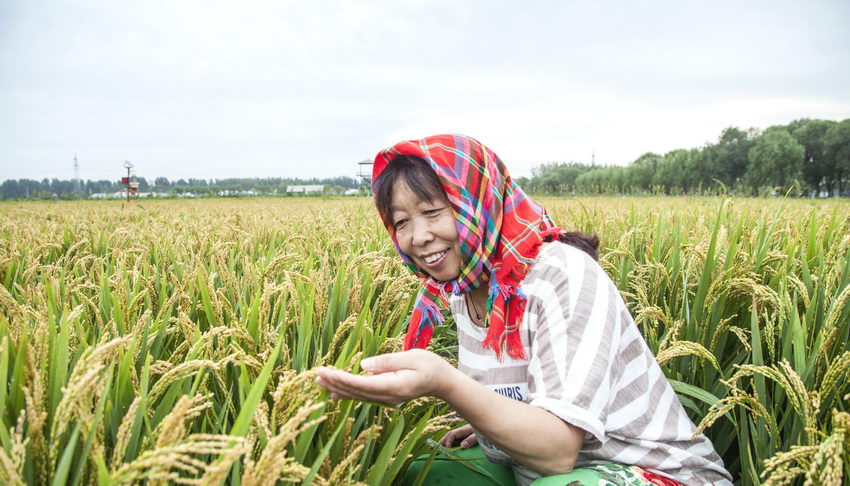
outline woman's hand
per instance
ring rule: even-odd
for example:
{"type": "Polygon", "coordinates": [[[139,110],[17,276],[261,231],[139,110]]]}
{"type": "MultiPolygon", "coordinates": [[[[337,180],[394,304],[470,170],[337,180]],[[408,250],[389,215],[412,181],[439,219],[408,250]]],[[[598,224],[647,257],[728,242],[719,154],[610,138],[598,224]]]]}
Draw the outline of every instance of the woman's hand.
{"type": "MultiPolygon", "coordinates": [[[[382,355],[363,360],[360,367],[370,375],[356,375],[331,368],[316,368],[316,381],[331,392],[331,398],[346,398],[395,404],[423,396],[433,396],[444,400],[491,442],[518,462],[545,476],[570,472],[584,441],[585,432],[546,410],[501,395],[460,372],[436,354],[419,349],[382,355]]],[[[456,430],[450,438],[445,436],[441,441],[457,440],[454,433],[462,434],[456,430]]],[[[473,440],[470,432],[461,442],[473,440]]]]}
{"type": "Polygon", "coordinates": [[[322,367],[316,369],[317,383],[329,390],[332,398],[346,398],[395,404],[423,396],[443,397],[444,391],[456,370],[443,359],[434,353],[418,349],[401,352],[381,355],[361,360],[361,369],[372,374],[368,375],[356,375],[332,368],[322,367]]]}
{"type": "Polygon", "coordinates": [[[477,437],[469,423],[456,429],[449,431],[440,439],[439,443],[443,446],[449,448],[454,447],[459,442],[460,447],[467,449],[477,444],[477,437]]]}

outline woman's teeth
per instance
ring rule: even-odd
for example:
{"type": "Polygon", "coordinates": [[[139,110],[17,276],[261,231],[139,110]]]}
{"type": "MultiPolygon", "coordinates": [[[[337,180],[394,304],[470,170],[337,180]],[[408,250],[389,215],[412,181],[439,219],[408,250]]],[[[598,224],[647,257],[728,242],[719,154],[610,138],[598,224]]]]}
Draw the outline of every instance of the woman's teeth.
{"type": "Polygon", "coordinates": [[[424,258],[424,261],[429,264],[435,262],[441,258],[446,254],[446,251],[444,251],[439,253],[428,256],[424,258]]]}

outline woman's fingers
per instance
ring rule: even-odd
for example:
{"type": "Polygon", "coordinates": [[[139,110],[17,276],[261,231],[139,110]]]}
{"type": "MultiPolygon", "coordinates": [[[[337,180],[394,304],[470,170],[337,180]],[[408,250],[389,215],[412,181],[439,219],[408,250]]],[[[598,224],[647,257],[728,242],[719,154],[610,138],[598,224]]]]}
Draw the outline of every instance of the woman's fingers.
{"type": "Polygon", "coordinates": [[[398,376],[394,373],[387,373],[379,375],[356,375],[329,368],[317,368],[316,373],[318,383],[328,389],[337,398],[350,398],[391,403],[396,404],[408,398],[399,393],[405,389],[404,383],[405,377],[398,376]]]}
{"type": "Polygon", "coordinates": [[[366,358],[361,361],[361,369],[371,373],[385,373],[405,369],[409,369],[415,367],[415,352],[405,351],[406,352],[389,353],[366,358]]]}
{"type": "Polygon", "coordinates": [[[465,449],[475,446],[478,442],[477,440],[477,436],[475,433],[471,433],[466,439],[462,440],[460,446],[465,449]]]}
{"type": "Polygon", "coordinates": [[[468,441],[469,437],[474,437],[475,435],[472,428],[468,423],[458,428],[447,432],[439,441],[444,447],[454,447],[456,443],[460,442],[460,445],[465,448],[469,447],[477,443],[477,438],[468,446],[463,445],[465,441],[468,441]]]}
{"type": "Polygon", "coordinates": [[[327,387],[332,393],[332,398],[348,398],[360,400],[374,401],[390,403],[397,403],[404,400],[397,399],[398,397],[390,393],[378,393],[363,389],[349,386],[343,383],[335,383],[327,387]]]}
{"type": "Polygon", "coordinates": [[[362,375],[353,374],[330,368],[316,368],[317,382],[331,391],[343,397],[397,404],[407,400],[433,394],[438,391],[441,384],[445,384],[447,371],[455,371],[442,358],[430,352],[416,349],[397,353],[386,354],[364,359],[361,363],[361,369],[372,374],[362,375]]]}
{"type": "Polygon", "coordinates": [[[458,429],[455,429],[448,432],[442,436],[439,442],[441,445],[448,448],[453,447],[457,436],[458,436],[458,429]]]}

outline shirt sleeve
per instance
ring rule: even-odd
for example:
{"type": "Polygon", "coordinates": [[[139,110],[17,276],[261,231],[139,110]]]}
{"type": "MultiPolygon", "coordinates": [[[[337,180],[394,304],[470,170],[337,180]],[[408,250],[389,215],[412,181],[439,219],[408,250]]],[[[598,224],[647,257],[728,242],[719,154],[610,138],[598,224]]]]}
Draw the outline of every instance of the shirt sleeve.
{"type": "Polygon", "coordinates": [[[530,310],[536,313],[536,328],[530,338],[531,350],[528,371],[530,404],[549,411],[572,425],[582,428],[589,435],[602,442],[605,432],[605,420],[612,389],[614,366],[620,339],[620,326],[617,305],[619,295],[608,277],[595,261],[583,252],[570,246],[559,250],[565,252],[565,258],[552,258],[539,262],[540,268],[533,290],[534,299],[529,302],[530,310]]]}

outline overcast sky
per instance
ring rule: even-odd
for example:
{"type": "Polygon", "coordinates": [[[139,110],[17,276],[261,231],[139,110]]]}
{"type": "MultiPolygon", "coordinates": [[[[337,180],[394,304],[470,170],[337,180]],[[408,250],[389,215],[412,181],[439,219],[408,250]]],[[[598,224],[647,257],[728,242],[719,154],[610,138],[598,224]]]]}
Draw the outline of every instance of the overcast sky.
{"type": "Polygon", "coordinates": [[[595,151],[597,164],[625,164],[643,153],[695,147],[714,141],[725,126],[762,128],[804,117],[840,120],[850,117],[850,1],[514,1],[186,1],[80,1],[0,0],[0,178],[73,178],[73,155],[77,154],[82,179],[117,179],[125,159],[135,163],[138,176],[180,178],[269,177],[325,177],[356,174],[358,160],[371,159],[378,150],[401,140],[451,131],[475,136],[501,156],[515,176],[529,175],[532,167],[546,161],[589,161],[595,151]]]}

